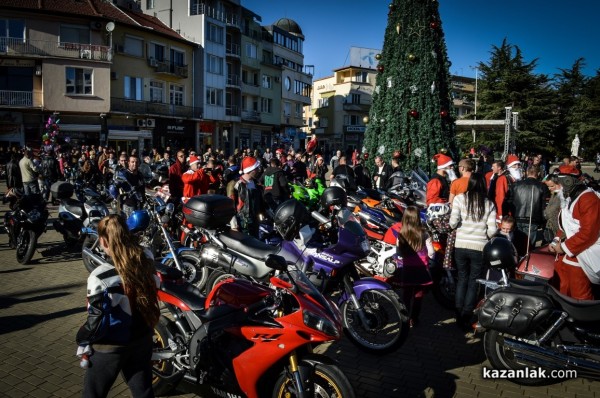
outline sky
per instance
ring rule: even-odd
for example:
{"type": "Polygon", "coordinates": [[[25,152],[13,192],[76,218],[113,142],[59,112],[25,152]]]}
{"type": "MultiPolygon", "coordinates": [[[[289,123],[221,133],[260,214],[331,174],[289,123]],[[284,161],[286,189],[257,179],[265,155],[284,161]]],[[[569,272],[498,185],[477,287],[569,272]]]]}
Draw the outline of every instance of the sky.
{"type": "MultiPolygon", "coordinates": [[[[600,68],[600,1],[596,0],[439,0],[439,9],[449,59],[452,64],[449,72],[454,75],[476,77],[474,67],[480,62],[488,63],[493,46],[500,46],[505,37],[510,44],[520,47],[525,63],[538,58],[535,73],[544,73],[551,77],[562,69],[570,69],[576,60],[581,57],[585,58],[586,66],[582,72],[593,77],[600,68]]],[[[314,79],[332,75],[334,69],[349,65],[349,52],[351,47],[382,49],[388,9],[391,0],[241,0],[241,5],[262,17],[262,25],[270,25],[282,18],[289,18],[298,23],[305,37],[304,48],[304,65],[315,65],[314,79]]]]}

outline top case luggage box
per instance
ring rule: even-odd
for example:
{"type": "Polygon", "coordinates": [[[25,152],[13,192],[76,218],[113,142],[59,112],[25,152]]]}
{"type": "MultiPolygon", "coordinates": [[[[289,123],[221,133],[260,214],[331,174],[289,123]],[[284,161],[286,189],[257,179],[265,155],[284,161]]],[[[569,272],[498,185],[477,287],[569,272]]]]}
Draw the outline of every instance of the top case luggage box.
{"type": "Polygon", "coordinates": [[[53,199],[63,200],[68,199],[72,197],[74,192],[74,187],[71,183],[64,181],[59,181],[51,184],[51,194],[53,199]]]}
{"type": "Polygon", "coordinates": [[[231,220],[235,213],[235,207],[232,199],[222,195],[210,194],[205,194],[190,198],[183,206],[183,213],[187,222],[194,226],[212,230],[224,228],[231,220]]]}

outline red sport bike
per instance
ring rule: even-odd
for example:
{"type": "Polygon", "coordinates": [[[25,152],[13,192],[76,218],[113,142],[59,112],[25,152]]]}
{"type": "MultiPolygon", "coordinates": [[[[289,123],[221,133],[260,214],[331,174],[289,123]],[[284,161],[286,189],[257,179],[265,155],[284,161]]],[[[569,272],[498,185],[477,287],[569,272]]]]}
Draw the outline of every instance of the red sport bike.
{"type": "Polygon", "coordinates": [[[312,346],[325,342],[340,339],[342,329],[341,314],[335,305],[321,294],[301,271],[289,269],[283,257],[271,255],[264,262],[271,268],[278,271],[280,276],[272,277],[270,287],[246,280],[228,279],[216,285],[206,298],[202,297],[197,288],[183,281],[172,268],[160,270],[161,285],[158,298],[170,313],[168,317],[163,315],[155,329],[155,348],[152,356],[154,373],[153,386],[157,395],[169,394],[183,378],[209,390],[217,396],[238,397],[323,397],[354,398],[354,392],[347,378],[330,358],[312,352],[312,346]]]}

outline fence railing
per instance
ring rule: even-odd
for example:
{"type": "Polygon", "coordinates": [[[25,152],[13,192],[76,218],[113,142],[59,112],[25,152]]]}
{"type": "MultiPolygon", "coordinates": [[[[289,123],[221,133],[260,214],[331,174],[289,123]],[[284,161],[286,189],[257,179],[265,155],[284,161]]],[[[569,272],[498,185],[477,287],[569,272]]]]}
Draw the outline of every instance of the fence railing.
{"type": "Polygon", "coordinates": [[[111,97],[111,111],[120,112],[125,112],[133,114],[146,115],[160,115],[202,119],[203,113],[203,107],[192,107],[158,102],[142,101],[134,100],[123,98],[111,97]]]}
{"type": "Polygon", "coordinates": [[[4,37],[0,39],[0,54],[15,56],[53,56],[57,57],[86,59],[98,61],[111,61],[111,54],[110,47],[101,45],[76,43],[71,43],[52,41],[35,40],[4,37]]]}

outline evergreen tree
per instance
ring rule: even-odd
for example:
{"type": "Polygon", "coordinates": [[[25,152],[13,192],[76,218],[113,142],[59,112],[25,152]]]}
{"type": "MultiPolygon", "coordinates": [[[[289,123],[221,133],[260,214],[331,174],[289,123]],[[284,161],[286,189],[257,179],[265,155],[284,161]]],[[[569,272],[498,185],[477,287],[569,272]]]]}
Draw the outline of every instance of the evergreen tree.
{"type": "Polygon", "coordinates": [[[600,70],[598,70],[595,76],[587,80],[581,95],[576,100],[566,118],[568,122],[568,130],[565,144],[570,150],[570,144],[577,133],[581,142],[580,149],[580,154],[588,160],[594,160],[597,152],[600,152],[600,121],[600,70]]]}
{"type": "Polygon", "coordinates": [[[450,156],[456,158],[455,126],[452,111],[450,93],[449,62],[436,0],[393,0],[389,7],[388,22],[384,38],[382,53],[377,55],[379,62],[377,79],[364,140],[365,149],[371,156],[382,155],[388,161],[397,150],[401,153],[400,164],[405,171],[419,166],[428,172],[433,170],[431,159],[438,152],[446,150],[450,156]]]}

